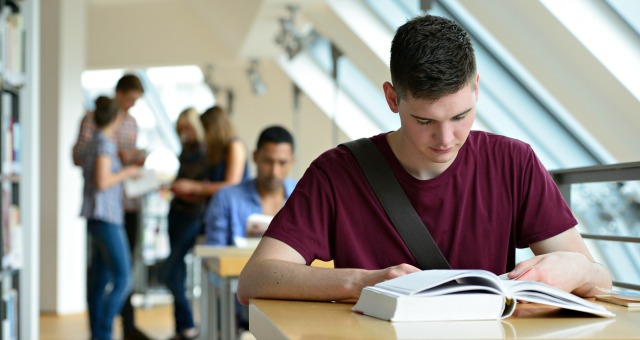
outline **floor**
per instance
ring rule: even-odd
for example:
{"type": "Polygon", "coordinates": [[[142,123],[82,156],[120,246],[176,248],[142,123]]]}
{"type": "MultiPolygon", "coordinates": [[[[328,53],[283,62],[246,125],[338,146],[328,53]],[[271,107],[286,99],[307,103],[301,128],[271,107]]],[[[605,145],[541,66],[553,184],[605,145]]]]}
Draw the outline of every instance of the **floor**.
{"type": "MultiPolygon", "coordinates": [[[[88,323],[88,316],[86,313],[62,315],[47,314],[43,313],[40,317],[40,339],[45,340],[72,340],[79,339],[86,340],[90,338],[90,333],[88,323]]],[[[136,310],[136,325],[146,334],[153,339],[170,339],[173,335],[173,309],[169,299],[160,299],[162,300],[149,304],[138,304],[134,299],[134,305],[140,305],[136,310]]],[[[122,335],[121,330],[121,324],[118,317],[114,323],[114,339],[121,339],[122,335]]],[[[241,340],[248,340],[255,339],[248,331],[241,335],[241,340]]],[[[198,321],[197,310],[194,316],[198,321]]]]}
{"type": "MultiPolygon", "coordinates": [[[[88,325],[88,316],[85,312],[80,314],[59,315],[47,314],[41,314],[40,321],[40,339],[47,340],[83,339],[85,340],[90,338],[90,333],[88,325]]],[[[173,334],[173,324],[172,309],[171,305],[163,304],[145,308],[136,308],[136,323],[139,328],[150,337],[154,339],[169,339],[173,334]]],[[[114,335],[117,339],[121,339],[121,326],[119,318],[114,323],[114,335]]]]}

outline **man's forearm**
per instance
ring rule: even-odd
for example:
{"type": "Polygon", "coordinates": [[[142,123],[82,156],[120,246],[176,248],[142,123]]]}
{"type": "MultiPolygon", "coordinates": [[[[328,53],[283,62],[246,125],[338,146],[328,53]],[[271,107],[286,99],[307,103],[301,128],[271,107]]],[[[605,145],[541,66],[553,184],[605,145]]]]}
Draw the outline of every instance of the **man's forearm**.
{"type": "Polygon", "coordinates": [[[366,271],[361,269],[335,269],[311,267],[306,265],[279,260],[268,259],[247,265],[241,275],[238,288],[238,297],[243,304],[248,304],[249,299],[256,298],[327,301],[354,299],[358,297],[363,285],[356,283],[364,276],[366,271]]]}

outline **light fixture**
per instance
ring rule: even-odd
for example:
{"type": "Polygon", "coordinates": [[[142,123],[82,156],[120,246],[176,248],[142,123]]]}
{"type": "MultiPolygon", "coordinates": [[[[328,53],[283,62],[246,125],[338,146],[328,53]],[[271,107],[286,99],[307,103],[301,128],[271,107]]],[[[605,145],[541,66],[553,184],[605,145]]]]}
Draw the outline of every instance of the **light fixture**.
{"type": "Polygon", "coordinates": [[[247,72],[253,93],[257,95],[262,95],[266,93],[267,87],[262,78],[259,72],[259,62],[256,58],[250,61],[249,69],[248,67],[247,72]]]}
{"type": "Polygon", "coordinates": [[[290,59],[294,58],[302,50],[315,38],[315,33],[311,25],[306,25],[301,28],[296,28],[295,17],[299,7],[296,5],[290,4],[286,6],[289,13],[289,17],[281,18],[279,20],[281,28],[275,38],[275,42],[284,49],[290,59]]]}
{"type": "Polygon", "coordinates": [[[217,96],[221,89],[213,80],[213,70],[214,68],[212,64],[207,64],[205,67],[204,77],[204,81],[205,83],[209,88],[212,93],[214,98],[217,96]]]}

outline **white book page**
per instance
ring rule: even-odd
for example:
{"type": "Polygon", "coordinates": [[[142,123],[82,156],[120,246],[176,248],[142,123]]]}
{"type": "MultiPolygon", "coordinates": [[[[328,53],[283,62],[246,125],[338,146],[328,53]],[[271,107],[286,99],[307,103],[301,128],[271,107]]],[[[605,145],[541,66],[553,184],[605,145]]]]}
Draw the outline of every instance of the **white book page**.
{"type": "Polygon", "coordinates": [[[602,316],[615,316],[604,307],[567,292],[543,283],[531,281],[506,281],[502,283],[508,288],[511,296],[518,300],[522,300],[535,303],[539,303],[564,308],[587,312],[602,316]]]}
{"type": "MultiPolygon", "coordinates": [[[[492,287],[494,291],[502,291],[499,280],[495,274],[482,270],[427,270],[409,274],[390,280],[379,283],[374,286],[402,294],[410,295],[420,293],[432,288],[457,279],[459,284],[460,283],[492,287]]],[[[448,285],[447,290],[451,292],[469,290],[469,288],[461,285],[448,285]]]]}

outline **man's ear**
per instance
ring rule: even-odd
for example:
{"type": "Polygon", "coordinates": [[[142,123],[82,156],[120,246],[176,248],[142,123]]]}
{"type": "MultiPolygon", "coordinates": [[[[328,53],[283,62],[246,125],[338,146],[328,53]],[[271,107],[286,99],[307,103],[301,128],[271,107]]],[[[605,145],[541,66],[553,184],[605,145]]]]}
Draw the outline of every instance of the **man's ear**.
{"type": "Polygon", "coordinates": [[[479,73],[476,74],[475,85],[475,91],[476,101],[477,103],[479,92],[479,81],[480,77],[479,73]]]}
{"type": "Polygon", "coordinates": [[[384,82],[383,85],[384,95],[385,93],[385,98],[389,107],[392,112],[398,113],[398,102],[399,98],[397,97],[397,93],[395,89],[392,84],[388,82],[384,82]]]}

